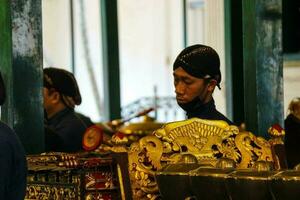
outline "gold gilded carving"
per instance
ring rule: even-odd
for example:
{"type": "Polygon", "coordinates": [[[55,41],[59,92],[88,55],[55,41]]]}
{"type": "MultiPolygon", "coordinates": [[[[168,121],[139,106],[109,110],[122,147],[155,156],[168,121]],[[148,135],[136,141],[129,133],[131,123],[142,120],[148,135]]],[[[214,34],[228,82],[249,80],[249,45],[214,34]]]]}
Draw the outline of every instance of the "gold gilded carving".
{"type": "Polygon", "coordinates": [[[154,132],[155,136],[156,136],[162,140],[165,146],[169,148],[168,150],[172,152],[172,153],[176,152],[181,153],[192,154],[197,157],[198,161],[210,159],[215,160],[216,153],[214,150],[214,145],[220,144],[225,140],[232,137],[238,133],[238,128],[235,126],[229,126],[226,122],[222,121],[212,120],[206,120],[193,118],[193,119],[177,122],[170,123],[154,132]]]}
{"type": "Polygon", "coordinates": [[[114,153],[128,152],[128,147],[125,146],[127,145],[119,145],[109,146],[105,144],[101,144],[97,150],[96,148],[96,152],[116,152],[114,153]]]}
{"type": "MultiPolygon", "coordinates": [[[[213,166],[217,160],[217,155],[216,151],[220,152],[215,146],[227,139],[234,136],[238,133],[238,128],[234,126],[229,126],[226,122],[205,120],[193,118],[188,120],[170,123],[166,124],[161,128],[155,131],[154,135],[142,137],[139,141],[132,144],[129,151],[129,168],[131,176],[134,198],[137,199],[147,199],[151,198],[155,199],[158,193],[158,189],[154,177],[155,172],[161,169],[165,164],[180,162],[182,154],[191,154],[197,157],[198,161],[213,163],[213,166]]],[[[227,157],[235,154],[231,152],[231,154],[228,153],[227,157]]]]}
{"type": "Polygon", "coordinates": [[[219,154],[222,155],[223,158],[229,158],[235,161],[235,163],[238,163],[241,158],[241,155],[237,148],[235,144],[235,138],[233,137],[229,137],[226,139],[221,143],[219,143],[215,145],[216,149],[214,152],[215,154],[219,154]]]}
{"type": "Polygon", "coordinates": [[[52,199],[56,200],[57,199],[78,199],[76,187],[72,186],[68,187],[58,186],[60,185],[55,186],[51,185],[35,184],[28,184],[26,191],[26,193],[25,200],[36,199],[40,199],[45,200],[52,199]]]}
{"type": "Polygon", "coordinates": [[[121,167],[118,163],[117,165],[117,170],[118,176],[120,187],[121,196],[121,200],[126,200],[125,193],[125,188],[123,184],[123,178],[121,170],[121,167]]]}
{"type": "Polygon", "coordinates": [[[154,172],[161,168],[161,164],[160,161],[163,150],[162,142],[158,138],[154,136],[147,136],[140,139],[139,142],[132,144],[128,155],[129,159],[129,166],[130,176],[133,181],[132,185],[133,195],[136,199],[143,199],[146,195],[150,196],[153,194],[157,193],[158,189],[157,185],[154,179],[154,172]]]}
{"type": "Polygon", "coordinates": [[[272,150],[273,154],[273,158],[275,165],[275,169],[279,170],[280,169],[287,169],[286,155],[285,151],[284,142],[285,130],[278,124],[273,124],[268,130],[268,132],[271,137],[272,138],[268,141],[271,145],[272,150]]]}
{"type": "Polygon", "coordinates": [[[255,162],[260,160],[273,162],[270,144],[262,138],[256,136],[249,132],[243,132],[239,133],[238,127],[228,125],[225,121],[211,120],[206,120],[195,118],[187,120],[169,123],[154,132],[153,135],[143,137],[138,141],[131,144],[129,151],[129,168],[132,184],[134,199],[155,199],[158,195],[158,188],[154,178],[155,172],[162,169],[166,164],[182,162],[182,155],[191,154],[196,157],[199,163],[215,166],[219,158],[230,158],[236,162],[238,168],[247,168],[252,166],[255,162]]]}
{"type": "Polygon", "coordinates": [[[241,155],[241,160],[238,164],[237,168],[248,168],[253,166],[254,162],[259,161],[266,161],[273,162],[271,147],[270,143],[263,138],[259,137],[257,137],[253,134],[250,132],[242,132],[237,135],[235,139],[235,143],[241,155]]]}

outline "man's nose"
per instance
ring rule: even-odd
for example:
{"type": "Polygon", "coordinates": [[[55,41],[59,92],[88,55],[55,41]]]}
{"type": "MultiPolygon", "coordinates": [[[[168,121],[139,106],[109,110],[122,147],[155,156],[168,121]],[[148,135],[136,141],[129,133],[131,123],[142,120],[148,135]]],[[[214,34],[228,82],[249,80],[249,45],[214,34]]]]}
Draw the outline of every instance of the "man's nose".
{"type": "Polygon", "coordinates": [[[183,85],[180,81],[175,87],[175,92],[177,95],[181,95],[184,94],[185,88],[184,83],[183,85]]]}

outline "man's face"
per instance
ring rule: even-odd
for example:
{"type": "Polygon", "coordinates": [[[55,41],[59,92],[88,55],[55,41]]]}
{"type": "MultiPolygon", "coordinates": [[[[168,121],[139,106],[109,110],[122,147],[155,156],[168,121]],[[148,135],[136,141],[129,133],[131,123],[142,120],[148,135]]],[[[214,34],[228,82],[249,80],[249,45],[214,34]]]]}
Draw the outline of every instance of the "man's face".
{"type": "Polygon", "coordinates": [[[198,97],[203,101],[206,102],[208,97],[209,91],[210,91],[209,84],[203,79],[197,78],[190,75],[180,67],[173,71],[176,99],[179,104],[181,104],[187,103],[198,97]]]}
{"type": "Polygon", "coordinates": [[[45,86],[43,89],[44,104],[44,108],[48,115],[52,113],[56,106],[58,100],[58,96],[59,94],[55,90],[46,88],[45,86]]]}

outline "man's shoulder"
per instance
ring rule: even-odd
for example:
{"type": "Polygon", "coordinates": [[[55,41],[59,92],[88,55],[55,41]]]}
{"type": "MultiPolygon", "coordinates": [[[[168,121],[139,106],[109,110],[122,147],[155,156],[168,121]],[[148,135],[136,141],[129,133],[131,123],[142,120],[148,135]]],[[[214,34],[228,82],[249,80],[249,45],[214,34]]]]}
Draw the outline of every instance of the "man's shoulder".
{"type": "Polygon", "coordinates": [[[13,131],[5,122],[1,121],[0,122],[0,129],[3,130],[9,131],[13,132],[13,131]]]}
{"type": "Polygon", "coordinates": [[[300,119],[299,119],[295,116],[292,114],[290,114],[286,117],[285,122],[286,124],[291,123],[299,124],[300,126],[300,119]]]}
{"type": "Polygon", "coordinates": [[[230,120],[223,114],[217,110],[215,110],[215,119],[217,120],[221,120],[225,121],[230,125],[234,125],[234,123],[230,120]]]}
{"type": "Polygon", "coordinates": [[[0,121],[0,137],[2,142],[6,142],[8,141],[17,139],[15,132],[6,124],[4,122],[0,121]]]}
{"type": "Polygon", "coordinates": [[[73,122],[74,124],[74,121],[82,121],[80,120],[89,121],[91,122],[91,119],[88,117],[80,113],[76,112],[73,110],[66,110],[56,119],[60,119],[59,120],[55,120],[55,121],[62,122],[73,122]]]}
{"type": "Polygon", "coordinates": [[[0,122],[0,148],[2,153],[9,155],[7,151],[12,152],[16,159],[17,159],[21,162],[22,161],[18,159],[24,159],[25,157],[25,152],[23,146],[20,141],[18,137],[14,131],[9,126],[2,122],[0,122]]]}
{"type": "Polygon", "coordinates": [[[82,120],[89,126],[90,126],[94,124],[90,118],[90,117],[87,116],[81,113],[75,112],[76,117],[80,118],[82,120]]]}
{"type": "Polygon", "coordinates": [[[63,130],[63,132],[81,132],[85,130],[87,128],[93,125],[93,123],[91,120],[91,119],[84,115],[76,112],[70,112],[64,116],[55,126],[55,130],[59,133],[63,130]]]}

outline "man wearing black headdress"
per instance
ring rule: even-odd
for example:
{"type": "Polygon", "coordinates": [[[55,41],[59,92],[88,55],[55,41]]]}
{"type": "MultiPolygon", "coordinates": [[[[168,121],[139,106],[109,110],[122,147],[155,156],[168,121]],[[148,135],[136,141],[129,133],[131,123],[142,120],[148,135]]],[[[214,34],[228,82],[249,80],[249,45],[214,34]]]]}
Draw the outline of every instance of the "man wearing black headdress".
{"type": "MultiPolygon", "coordinates": [[[[14,131],[7,125],[4,122],[0,121],[0,200],[5,199],[23,200],[25,196],[26,184],[26,178],[27,170],[25,154],[23,147],[18,137],[14,131]]],[[[3,105],[5,98],[5,89],[1,74],[0,72],[0,105],[3,105]]]]}
{"type": "MultiPolygon", "coordinates": [[[[92,121],[87,117],[74,111],[75,106],[81,104],[81,97],[79,89],[77,83],[73,74],[65,70],[56,68],[44,68],[44,87],[43,91],[44,97],[44,107],[46,114],[46,127],[51,130],[58,135],[62,143],[63,144],[56,148],[51,150],[57,151],[70,152],[74,152],[82,150],[82,138],[84,133],[87,128],[93,125],[92,121]]],[[[57,142],[57,138],[53,137],[46,141],[46,146],[53,145],[57,142]]]]}
{"type": "Polygon", "coordinates": [[[214,100],[212,95],[216,86],[220,89],[221,76],[220,67],[220,60],[218,55],[216,51],[212,48],[208,46],[197,44],[186,48],[178,55],[173,65],[173,72],[175,89],[176,97],[177,102],[181,108],[185,110],[188,118],[196,117],[204,119],[215,120],[221,120],[225,121],[230,124],[234,124],[222,114],[216,110],[214,100]]]}

